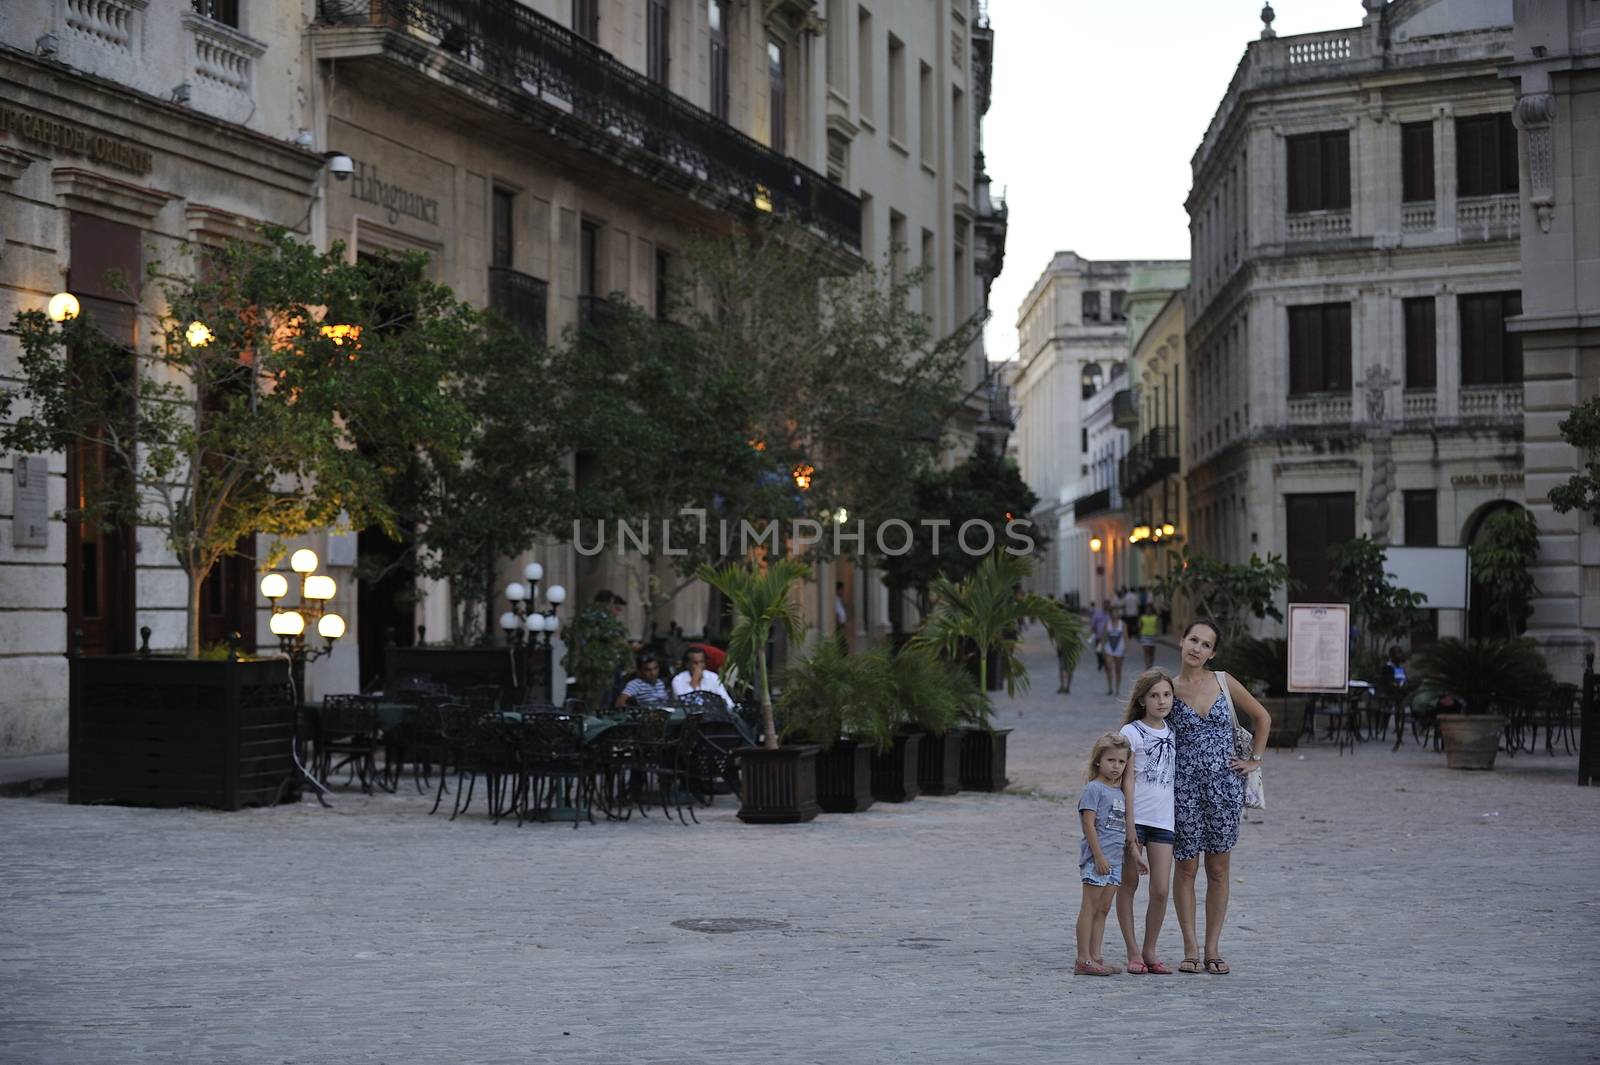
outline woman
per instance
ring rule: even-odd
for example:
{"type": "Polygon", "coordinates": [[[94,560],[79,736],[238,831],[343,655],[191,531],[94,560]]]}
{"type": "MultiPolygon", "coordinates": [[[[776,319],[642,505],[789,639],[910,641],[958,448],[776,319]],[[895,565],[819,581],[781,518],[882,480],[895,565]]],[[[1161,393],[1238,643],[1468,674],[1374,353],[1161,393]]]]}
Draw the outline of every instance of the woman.
{"type": "Polygon", "coordinates": [[[1127,641],[1127,629],[1121,618],[1113,617],[1107,624],[1101,650],[1105,658],[1108,687],[1107,695],[1119,696],[1127,641]]]}
{"type": "Polygon", "coordinates": [[[1174,883],[1173,896],[1185,948],[1180,973],[1201,973],[1224,975],[1231,971],[1220,952],[1220,936],[1229,900],[1230,854],[1237,841],[1244,794],[1244,777],[1261,762],[1270,728],[1270,715],[1236,679],[1206,668],[1218,649],[1219,629],[1209,619],[1198,619],[1188,626],[1180,648],[1181,668],[1173,686],[1175,697],[1169,723],[1176,733],[1174,883]],[[1207,889],[1204,955],[1200,953],[1195,934],[1196,880],[1201,853],[1205,859],[1207,889]],[[1254,734],[1252,749],[1246,759],[1235,755],[1233,721],[1228,708],[1229,698],[1240,723],[1254,734]]]}

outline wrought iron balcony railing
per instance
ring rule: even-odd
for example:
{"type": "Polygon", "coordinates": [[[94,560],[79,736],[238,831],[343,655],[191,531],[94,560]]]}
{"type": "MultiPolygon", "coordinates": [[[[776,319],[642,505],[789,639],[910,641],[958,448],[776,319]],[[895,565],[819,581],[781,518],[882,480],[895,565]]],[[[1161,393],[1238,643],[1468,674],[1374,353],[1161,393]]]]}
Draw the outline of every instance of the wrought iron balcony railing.
{"type": "Polygon", "coordinates": [[[1179,472],[1178,443],[1177,426],[1162,426],[1150,430],[1144,437],[1130,448],[1127,454],[1119,463],[1119,483],[1123,496],[1131,498],[1179,472]]]}
{"type": "Polygon", "coordinates": [[[1112,510],[1114,506],[1113,489],[1108,487],[1078,498],[1073,503],[1075,519],[1079,520],[1112,510]]]}
{"type": "Polygon", "coordinates": [[[519,332],[541,345],[547,343],[547,282],[505,267],[489,267],[489,306],[503,315],[519,332]]]}
{"type": "Polygon", "coordinates": [[[859,251],[860,245],[860,199],[803,164],[768,148],[654,82],[564,26],[512,0],[318,0],[323,21],[337,27],[354,24],[388,29],[452,54],[505,85],[525,93],[528,102],[567,111],[621,144],[647,151],[683,173],[750,207],[796,218],[859,251]]]}

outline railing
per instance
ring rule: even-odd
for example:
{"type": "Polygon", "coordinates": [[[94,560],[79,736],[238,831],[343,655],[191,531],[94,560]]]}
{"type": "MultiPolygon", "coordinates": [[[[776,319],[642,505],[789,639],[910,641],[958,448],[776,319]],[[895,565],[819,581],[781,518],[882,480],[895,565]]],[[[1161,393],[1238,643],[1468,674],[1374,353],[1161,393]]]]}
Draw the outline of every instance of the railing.
{"type": "Polygon", "coordinates": [[[1457,228],[1464,230],[1481,229],[1486,237],[1488,230],[1516,230],[1520,224],[1520,197],[1516,194],[1481,197],[1463,198],[1457,203],[1457,228]]]}
{"type": "Polygon", "coordinates": [[[1075,518],[1080,520],[1093,515],[1106,512],[1113,508],[1113,498],[1112,489],[1108,487],[1078,498],[1073,502],[1074,514],[1075,518]]]}
{"type": "Polygon", "coordinates": [[[1351,213],[1348,209],[1288,215],[1286,221],[1286,236],[1289,241],[1305,241],[1349,238],[1351,231],[1351,213]]]}
{"type": "Polygon", "coordinates": [[[577,300],[579,329],[604,329],[616,321],[618,313],[616,306],[606,297],[590,295],[578,295],[577,300]]]}
{"type": "Polygon", "coordinates": [[[1290,66],[1346,61],[1352,56],[1350,36],[1343,32],[1322,35],[1310,34],[1287,40],[1287,61],[1290,66]]]}
{"type": "Polygon", "coordinates": [[[489,305],[503,315],[520,333],[541,345],[547,342],[547,315],[548,287],[546,281],[503,267],[489,267],[489,305]]]}
{"type": "Polygon", "coordinates": [[[1333,425],[1347,425],[1351,423],[1352,399],[1348,392],[1301,395],[1291,395],[1288,400],[1288,421],[1291,426],[1333,425]]]}
{"type": "Polygon", "coordinates": [[[1463,386],[1459,395],[1458,413],[1461,418],[1496,420],[1505,419],[1521,420],[1523,409],[1523,385],[1463,386]]]}
{"type": "Polygon", "coordinates": [[[1437,416],[1438,403],[1436,390],[1430,389],[1407,390],[1403,393],[1402,402],[1403,416],[1406,421],[1429,421],[1437,416]]]}
{"type": "MultiPolygon", "coordinates": [[[[860,248],[860,199],[804,165],[766,147],[652,81],[562,25],[510,0],[370,0],[360,21],[424,40],[505,84],[564,109],[617,140],[652,153],[666,163],[748,205],[770,203],[773,211],[815,226],[854,249],[860,248]]],[[[319,0],[319,10],[333,32],[352,21],[350,0],[319,0]]]]}
{"type": "Polygon", "coordinates": [[[1425,232],[1433,231],[1436,224],[1436,210],[1434,202],[1402,204],[1402,231],[1406,233],[1425,232]]]}
{"type": "Polygon", "coordinates": [[[1138,495],[1148,488],[1179,472],[1179,443],[1177,426],[1168,425],[1152,429],[1139,441],[1130,448],[1127,454],[1119,463],[1119,481],[1122,497],[1129,498],[1138,495]]]}

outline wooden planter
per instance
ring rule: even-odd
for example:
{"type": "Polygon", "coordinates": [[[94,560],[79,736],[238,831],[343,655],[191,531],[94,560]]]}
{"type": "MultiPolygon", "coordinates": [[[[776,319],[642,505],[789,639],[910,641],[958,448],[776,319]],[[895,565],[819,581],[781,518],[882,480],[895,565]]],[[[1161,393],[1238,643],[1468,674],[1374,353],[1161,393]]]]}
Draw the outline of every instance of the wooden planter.
{"type": "Polygon", "coordinates": [[[951,728],[941,735],[921,730],[921,740],[919,745],[917,777],[920,793],[930,795],[950,795],[958,793],[962,789],[961,776],[961,759],[965,738],[969,730],[964,728],[951,728]]]}
{"type": "Polygon", "coordinates": [[[775,750],[759,747],[743,747],[734,752],[740,763],[741,804],[737,817],[747,823],[801,823],[814,819],[821,810],[817,800],[817,770],[814,763],[820,748],[814,745],[785,745],[775,750]]]}
{"type": "Polygon", "coordinates": [[[295,775],[291,752],[296,720],[286,660],[205,661],[165,657],[111,656],[70,658],[68,800],[72,803],[113,803],[154,806],[207,806],[233,810],[249,805],[273,804],[289,791],[295,775]]]}
{"type": "Polygon", "coordinates": [[[451,692],[459,694],[469,687],[492,684],[500,687],[500,706],[506,708],[521,702],[552,703],[551,690],[550,649],[546,647],[523,647],[514,678],[512,668],[512,649],[505,647],[391,647],[385,650],[385,691],[394,692],[401,677],[410,674],[425,675],[448,686],[451,692]]]}
{"type": "Polygon", "coordinates": [[[871,792],[876,799],[896,803],[914,800],[920,792],[918,772],[920,747],[923,736],[919,733],[904,732],[896,735],[891,749],[873,753],[871,773],[871,792]]]}
{"type": "Polygon", "coordinates": [[[963,789],[969,790],[995,792],[1002,791],[1009,782],[1006,775],[1007,739],[1012,729],[991,730],[983,728],[975,728],[965,731],[960,758],[960,784],[963,789]]]}
{"type": "Polygon", "coordinates": [[[1498,744],[1507,720],[1501,715],[1480,715],[1438,714],[1437,719],[1447,759],[1447,767],[1453,769],[1478,770],[1493,770],[1498,744]]]}
{"type": "Polygon", "coordinates": [[[861,812],[875,802],[871,786],[872,748],[853,740],[839,739],[829,748],[818,753],[815,759],[816,773],[816,799],[822,811],[833,813],[861,812]]]}
{"type": "Polygon", "coordinates": [[[1260,697],[1260,701],[1271,717],[1271,725],[1268,738],[1268,747],[1295,749],[1305,728],[1306,710],[1306,696],[1284,696],[1280,697],[1260,697]]]}

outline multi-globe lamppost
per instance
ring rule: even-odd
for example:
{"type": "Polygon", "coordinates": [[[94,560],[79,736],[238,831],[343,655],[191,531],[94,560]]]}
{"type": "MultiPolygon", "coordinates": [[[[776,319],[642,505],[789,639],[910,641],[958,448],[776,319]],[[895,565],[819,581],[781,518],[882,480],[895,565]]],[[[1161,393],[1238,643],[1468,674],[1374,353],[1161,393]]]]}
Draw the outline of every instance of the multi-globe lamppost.
{"type": "Polygon", "coordinates": [[[501,614],[500,623],[511,655],[513,688],[521,693],[531,678],[527,652],[541,646],[547,648],[560,627],[557,610],[566,598],[566,589],[560,585],[550,585],[545,592],[546,610],[537,609],[538,587],[544,575],[543,565],[531,561],[524,567],[523,576],[526,583],[514,581],[505,586],[505,595],[512,608],[501,614]],[[517,665],[519,657],[524,665],[519,679],[517,665]],[[542,634],[543,644],[538,643],[542,634]]]}
{"type": "Polygon", "coordinates": [[[280,648],[290,661],[297,702],[303,702],[305,695],[304,677],[305,663],[331,653],[335,641],[346,633],[346,623],[340,615],[327,609],[327,602],[336,595],[337,585],[331,576],[315,574],[319,561],[314,551],[303,548],[291,554],[290,569],[301,576],[301,605],[291,607],[281,604],[289,589],[288,580],[282,573],[267,573],[260,582],[261,593],[273,604],[269,630],[279,638],[280,648]],[[305,638],[308,625],[313,622],[324,641],[324,647],[315,648],[308,645],[305,638]]]}

